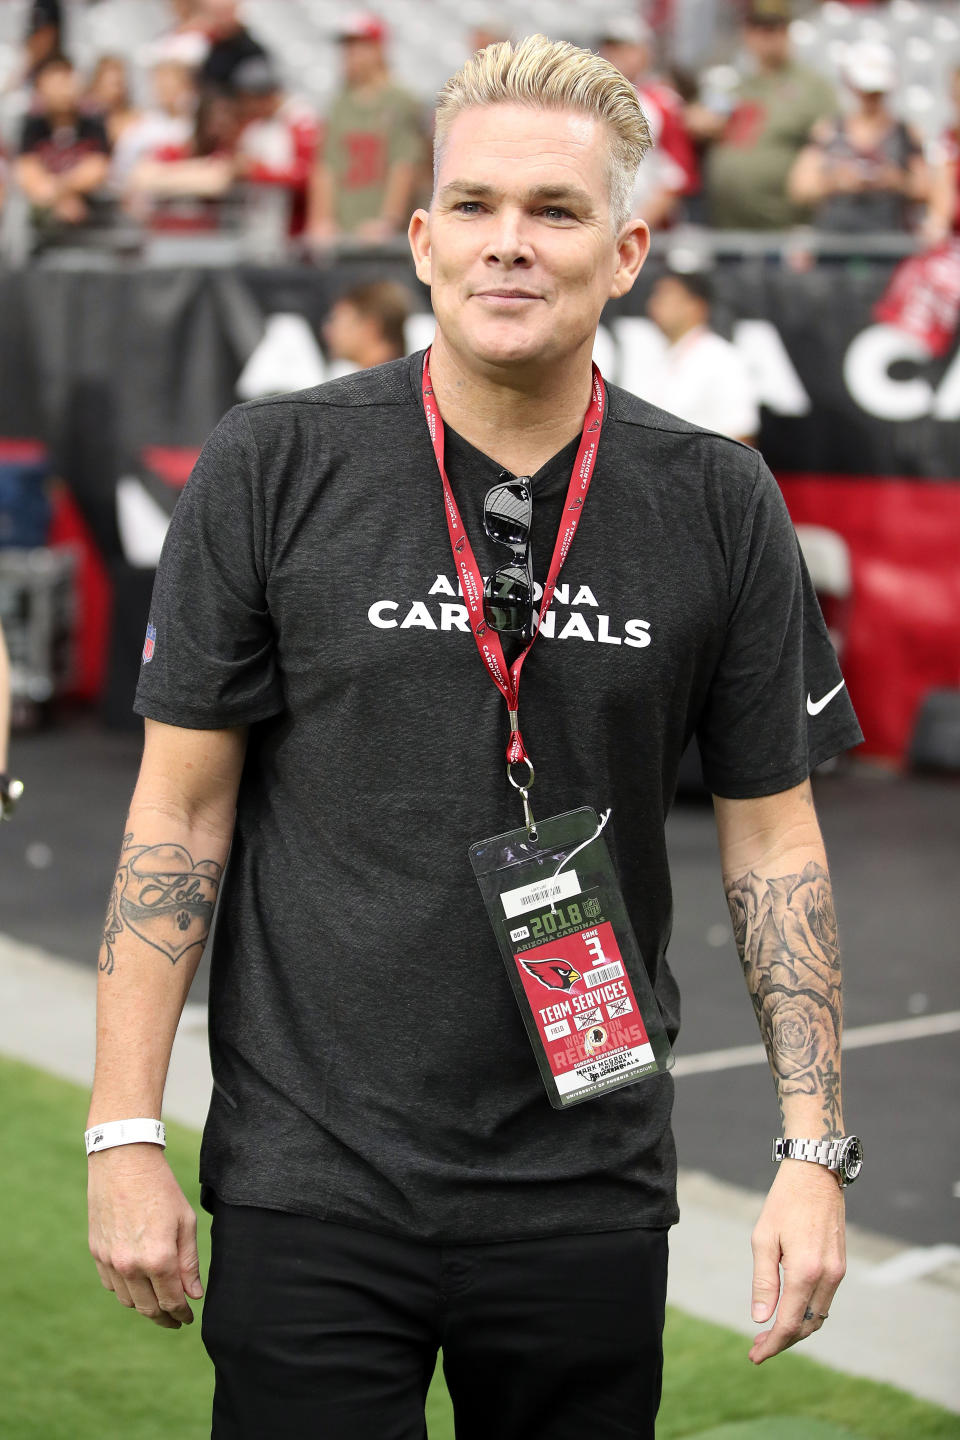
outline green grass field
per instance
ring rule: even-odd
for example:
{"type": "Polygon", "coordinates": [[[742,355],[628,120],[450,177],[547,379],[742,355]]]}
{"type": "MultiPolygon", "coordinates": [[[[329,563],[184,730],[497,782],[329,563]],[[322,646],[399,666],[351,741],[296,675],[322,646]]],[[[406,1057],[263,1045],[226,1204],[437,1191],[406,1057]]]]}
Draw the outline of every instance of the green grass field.
{"type": "MultiPolygon", "coordinates": [[[[187,1440],[208,1436],[212,1377],[196,1324],[176,1332],[161,1331],[122,1308],[101,1286],[86,1247],[85,1168],[81,1140],[87,1104],[86,1092],[31,1068],[0,1058],[0,1145],[4,1223],[0,1231],[0,1351],[4,1359],[0,1390],[0,1435],[5,1440],[166,1440],[171,1434],[187,1440]]],[[[745,1337],[671,1311],[667,1325],[665,1389],[658,1434],[662,1440],[837,1440],[846,1435],[872,1440],[958,1440],[960,1418],[913,1399],[892,1388],[848,1378],[791,1353],[756,1371],[749,1365],[745,1337]]],[[[199,1207],[195,1175],[198,1135],[172,1124],[168,1128],[168,1156],[193,1205],[199,1207]]],[[[438,1377],[429,1395],[429,1440],[453,1440],[449,1401],[438,1377]]],[[[207,1218],[201,1210],[201,1269],[206,1272],[207,1218]]]]}

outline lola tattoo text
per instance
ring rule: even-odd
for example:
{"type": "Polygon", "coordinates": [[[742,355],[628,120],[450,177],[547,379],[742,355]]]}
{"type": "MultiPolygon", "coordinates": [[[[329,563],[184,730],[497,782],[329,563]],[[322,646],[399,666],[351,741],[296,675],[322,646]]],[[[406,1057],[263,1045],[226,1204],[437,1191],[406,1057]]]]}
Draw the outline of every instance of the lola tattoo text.
{"type": "Polygon", "coordinates": [[[203,947],[209,932],[223,868],[211,860],[194,861],[187,851],[179,844],[134,845],[132,833],[124,837],[120,861],[109,901],[99,967],[106,975],[114,972],[115,947],[122,933],[128,930],[165,955],[174,964],[196,946],[203,947]]]}
{"type": "Polygon", "coordinates": [[[774,1077],[782,1116],[784,1099],[799,1095],[821,1098],[824,1138],[840,1137],[840,1080],[839,1057],[842,1018],[841,965],[835,912],[829,876],[823,866],[811,860],[800,873],[765,879],[752,872],[725,887],[738,951],[774,1077]]]}

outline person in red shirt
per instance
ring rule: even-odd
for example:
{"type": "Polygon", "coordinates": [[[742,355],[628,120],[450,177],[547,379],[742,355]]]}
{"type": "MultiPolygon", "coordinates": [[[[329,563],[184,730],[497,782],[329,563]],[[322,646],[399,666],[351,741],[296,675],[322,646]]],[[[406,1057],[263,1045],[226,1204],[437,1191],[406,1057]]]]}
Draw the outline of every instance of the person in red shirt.
{"type": "Polygon", "coordinates": [[[654,149],[641,168],[635,198],[634,213],[640,215],[653,227],[660,228],[676,219],[683,199],[698,192],[700,184],[697,156],[684,121],[684,102],[676,90],[653,72],[654,36],[648,25],[639,18],[608,21],[599,43],[600,53],[634,84],[649,125],[654,149]]]}
{"type": "Polygon", "coordinates": [[[252,57],[238,66],[233,74],[231,87],[237,99],[242,126],[235,158],[235,176],[253,185],[274,187],[289,192],[289,233],[296,236],[304,230],[309,182],[315,163],[319,132],[317,116],[302,99],[285,94],[268,61],[260,57],[252,57]]]}
{"type": "Polygon", "coordinates": [[[239,128],[238,104],[229,96],[207,93],[197,109],[195,131],[191,140],[185,144],[165,143],[140,160],[129,175],[127,186],[130,207],[155,230],[208,231],[220,229],[223,216],[223,201],[235,182],[235,151],[239,128]]]}

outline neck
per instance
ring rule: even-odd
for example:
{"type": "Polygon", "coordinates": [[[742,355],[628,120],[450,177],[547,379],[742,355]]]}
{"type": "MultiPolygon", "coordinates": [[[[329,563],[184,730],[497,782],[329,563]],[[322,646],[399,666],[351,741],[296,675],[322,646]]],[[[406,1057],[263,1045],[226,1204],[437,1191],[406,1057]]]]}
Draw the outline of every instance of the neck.
{"type": "Polygon", "coordinates": [[[531,375],[522,377],[470,367],[445,341],[438,328],[430,359],[431,380],[442,419],[473,445],[515,475],[533,475],[580,432],[590,399],[592,379],[590,352],[561,367],[538,366],[531,375]]]}

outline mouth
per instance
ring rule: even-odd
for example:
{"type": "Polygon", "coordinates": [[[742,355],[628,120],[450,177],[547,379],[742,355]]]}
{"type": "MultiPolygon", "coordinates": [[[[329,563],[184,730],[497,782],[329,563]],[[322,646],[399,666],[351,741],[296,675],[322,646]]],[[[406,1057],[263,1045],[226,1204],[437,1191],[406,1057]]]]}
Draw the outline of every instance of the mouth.
{"type": "Polygon", "coordinates": [[[503,288],[481,292],[475,292],[475,298],[512,303],[540,300],[542,296],[534,292],[523,290],[503,288]]]}

